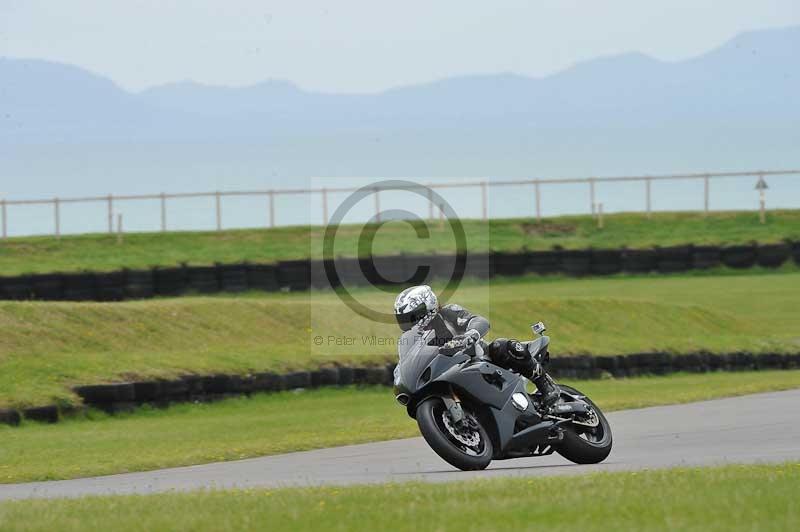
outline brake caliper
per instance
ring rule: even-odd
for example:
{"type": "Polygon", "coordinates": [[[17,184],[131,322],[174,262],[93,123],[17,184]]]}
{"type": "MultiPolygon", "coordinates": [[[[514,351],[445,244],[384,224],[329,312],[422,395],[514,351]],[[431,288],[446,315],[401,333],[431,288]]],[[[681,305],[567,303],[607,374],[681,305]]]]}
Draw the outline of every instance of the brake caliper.
{"type": "Polygon", "coordinates": [[[464,421],[464,413],[462,408],[459,402],[452,399],[448,397],[441,397],[447,409],[450,419],[455,427],[460,427],[464,421]]]}

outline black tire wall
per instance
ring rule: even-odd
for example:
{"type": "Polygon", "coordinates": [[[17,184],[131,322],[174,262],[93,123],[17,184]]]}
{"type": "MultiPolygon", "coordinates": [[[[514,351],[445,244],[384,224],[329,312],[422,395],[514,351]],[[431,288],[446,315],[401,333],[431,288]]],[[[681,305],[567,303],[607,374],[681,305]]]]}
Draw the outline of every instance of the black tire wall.
{"type": "MultiPolygon", "coordinates": [[[[699,245],[672,246],[649,249],[592,249],[477,253],[468,254],[463,261],[453,255],[406,255],[360,258],[337,258],[326,262],[335,269],[343,286],[383,285],[396,287],[452,278],[455,267],[462,261],[464,276],[487,279],[497,276],[512,277],[530,274],[564,274],[569,276],[610,275],[622,272],[644,274],[653,272],[668,273],[725,266],[740,269],[758,266],[776,269],[792,259],[800,266],[800,242],[786,242],[776,244],[727,246],[699,245]],[[418,269],[427,276],[415,275],[418,269]]],[[[83,301],[115,301],[163,296],[172,297],[196,293],[241,292],[247,290],[277,291],[282,290],[300,291],[331,288],[324,261],[303,259],[269,264],[234,263],[199,266],[154,267],[150,269],[126,269],[108,272],[57,273],[0,277],[0,300],[83,301]]]]}

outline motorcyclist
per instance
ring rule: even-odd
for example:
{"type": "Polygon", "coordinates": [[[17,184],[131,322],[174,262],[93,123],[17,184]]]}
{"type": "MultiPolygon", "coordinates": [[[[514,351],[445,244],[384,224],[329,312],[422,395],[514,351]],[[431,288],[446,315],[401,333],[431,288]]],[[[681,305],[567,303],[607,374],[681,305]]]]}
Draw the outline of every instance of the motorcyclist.
{"type": "Polygon", "coordinates": [[[484,356],[499,366],[515,371],[532,380],[541,394],[543,406],[548,407],[557,402],[560,393],[542,367],[541,362],[532,356],[521,342],[511,339],[500,338],[487,345],[481,341],[490,329],[490,323],[486,318],[473,314],[458,304],[450,304],[440,307],[437,296],[428,285],[421,285],[408,288],[399,294],[394,305],[394,312],[399,325],[403,331],[420,330],[435,330],[435,343],[440,346],[458,348],[468,347],[478,342],[482,342],[484,356]]]}

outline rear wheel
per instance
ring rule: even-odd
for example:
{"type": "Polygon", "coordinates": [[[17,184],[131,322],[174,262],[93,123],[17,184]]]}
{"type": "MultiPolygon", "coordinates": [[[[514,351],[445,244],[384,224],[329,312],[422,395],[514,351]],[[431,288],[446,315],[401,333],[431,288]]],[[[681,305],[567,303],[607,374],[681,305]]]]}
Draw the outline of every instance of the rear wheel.
{"type": "Polygon", "coordinates": [[[610,425],[600,409],[590,399],[574,388],[568,386],[558,385],[562,390],[574,395],[581,396],[583,401],[591,406],[591,414],[585,418],[580,419],[578,423],[574,422],[564,425],[564,437],[561,443],[556,447],[556,451],[564,457],[573,462],[580,464],[593,464],[601,462],[610,454],[612,447],[612,435],[610,425]]]}
{"type": "Polygon", "coordinates": [[[464,419],[460,427],[456,427],[452,421],[443,401],[438,397],[433,397],[426,400],[418,406],[416,416],[420,432],[430,447],[442,458],[455,467],[462,470],[481,470],[486,468],[492,460],[493,452],[492,444],[485,429],[481,425],[476,415],[462,405],[464,412],[464,419]]]}

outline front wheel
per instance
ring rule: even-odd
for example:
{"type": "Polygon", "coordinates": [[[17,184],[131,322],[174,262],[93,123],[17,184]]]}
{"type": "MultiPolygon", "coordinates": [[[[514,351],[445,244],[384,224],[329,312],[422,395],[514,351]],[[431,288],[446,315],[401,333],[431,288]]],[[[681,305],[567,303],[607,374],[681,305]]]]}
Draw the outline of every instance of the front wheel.
{"type": "Polygon", "coordinates": [[[470,412],[464,407],[464,420],[461,427],[455,427],[442,399],[438,397],[431,397],[420,404],[417,409],[416,416],[420,432],[430,447],[443,459],[455,467],[462,470],[481,470],[486,468],[492,460],[493,452],[493,447],[486,431],[481,425],[474,413],[470,412]]]}
{"type": "Polygon", "coordinates": [[[581,424],[574,422],[564,426],[564,436],[562,442],[555,448],[560,455],[577,464],[593,464],[601,462],[607,458],[612,448],[612,435],[610,425],[602,412],[591,400],[576,389],[568,386],[560,385],[561,390],[574,395],[581,396],[583,401],[590,405],[593,415],[581,420],[581,424]]]}

